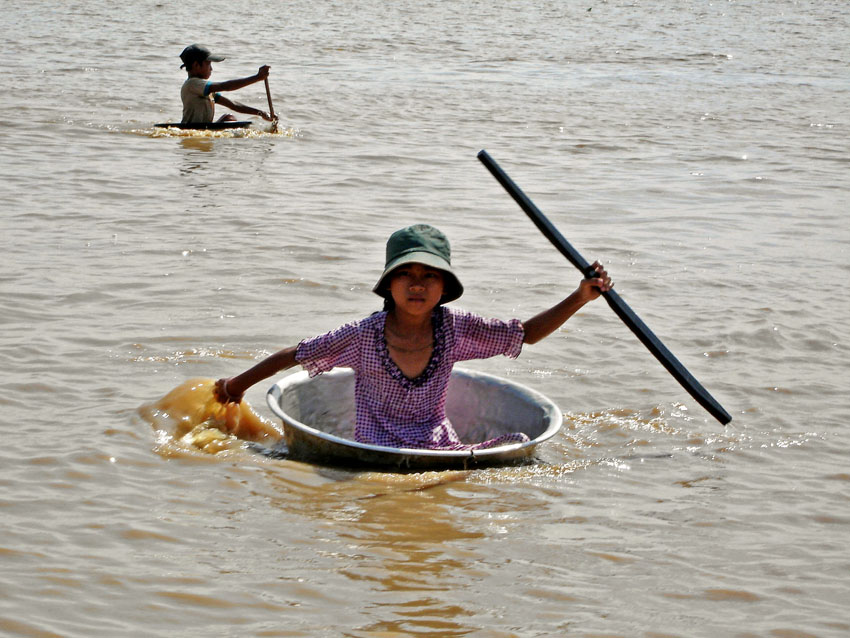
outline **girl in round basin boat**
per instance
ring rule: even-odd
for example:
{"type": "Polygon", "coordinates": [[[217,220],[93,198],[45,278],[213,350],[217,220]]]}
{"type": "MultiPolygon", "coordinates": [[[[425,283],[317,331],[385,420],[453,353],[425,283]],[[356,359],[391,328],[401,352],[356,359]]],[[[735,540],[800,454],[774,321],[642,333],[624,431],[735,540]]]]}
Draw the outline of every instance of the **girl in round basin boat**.
{"type": "Polygon", "coordinates": [[[215,396],[221,403],[240,403],[246,390],[258,382],[300,363],[311,377],[340,366],[355,370],[356,423],[353,439],[362,443],[397,448],[460,450],[486,448],[529,440],[524,433],[507,434],[481,443],[463,444],[444,412],[451,369],[456,362],[504,355],[516,359],[524,343],[534,344],[554,332],[580,308],[612,287],[611,279],[598,261],[593,264],[597,277],[582,280],[577,289],[558,304],[525,321],[489,319],[444,304],[460,297],[464,288],[450,266],[450,245],[444,234],[430,225],[418,224],[395,231],[387,241],[385,269],[372,291],[384,298],[384,310],[279,351],[239,375],[216,381],[215,396]]]}

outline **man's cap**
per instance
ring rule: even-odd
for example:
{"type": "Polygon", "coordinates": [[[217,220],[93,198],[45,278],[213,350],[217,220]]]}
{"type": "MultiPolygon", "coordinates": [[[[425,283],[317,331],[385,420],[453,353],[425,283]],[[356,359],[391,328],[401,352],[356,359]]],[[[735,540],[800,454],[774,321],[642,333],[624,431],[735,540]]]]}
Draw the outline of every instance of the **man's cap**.
{"type": "Polygon", "coordinates": [[[385,269],[372,291],[385,298],[389,298],[389,292],[386,281],[391,272],[403,264],[412,263],[420,263],[441,270],[444,275],[444,292],[440,303],[446,303],[461,297],[464,288],[452,269],[450,259],[450,245],[445,235],[434,227],[426,224],[417,224],[395,231],[387,241],[385,269]]]}
{"type": "Polygon", "coordinates": [[[184,49],[180,55],[180,57],[183,63],[180,68],[188,67],[195,62],[203,62],[207,60],[214,62],[219,62],[225,60],[224,56],[213,54],[207,47],[197,44],[192,44],[184,49]]]}

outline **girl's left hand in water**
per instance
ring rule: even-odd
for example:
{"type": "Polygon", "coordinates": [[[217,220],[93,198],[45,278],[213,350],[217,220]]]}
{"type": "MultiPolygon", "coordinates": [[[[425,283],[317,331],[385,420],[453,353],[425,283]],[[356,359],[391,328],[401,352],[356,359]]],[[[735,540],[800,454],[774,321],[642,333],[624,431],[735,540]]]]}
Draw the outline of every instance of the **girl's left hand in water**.
{"type": "Polygon", "coordinates": [[[597,274],[597,278],[586,278],[581,281],[579,290],[584,297],[589,301],[593,300],[599,297],[602,292],[606,292],[612,289],[614,284],[604,267],[599,261],[595,261],[592,265],[597,274]]]}
{"type": "Polygon", "coordinates": [[[235,394],[229,391],[228,383],[229,379],[223,378],[215,381],[214,392],[215,398],[222,404],[234,403],[237,404],[241,403],[243,397],[243,393],[235,394]]]}

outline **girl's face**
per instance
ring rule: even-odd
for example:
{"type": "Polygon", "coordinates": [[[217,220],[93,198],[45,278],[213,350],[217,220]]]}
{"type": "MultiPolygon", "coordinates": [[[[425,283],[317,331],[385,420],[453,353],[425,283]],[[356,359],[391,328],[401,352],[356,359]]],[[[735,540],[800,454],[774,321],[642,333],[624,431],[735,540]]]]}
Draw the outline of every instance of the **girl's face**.
{"type": "Polygon", "coordinates": [[[429,314],[438,304],[443,296],[444,286],[444,280],[442,270],[414,262],[402,265],[392,272],[390,278],[389,290],[397,310],[416,315],[429,314]]]}

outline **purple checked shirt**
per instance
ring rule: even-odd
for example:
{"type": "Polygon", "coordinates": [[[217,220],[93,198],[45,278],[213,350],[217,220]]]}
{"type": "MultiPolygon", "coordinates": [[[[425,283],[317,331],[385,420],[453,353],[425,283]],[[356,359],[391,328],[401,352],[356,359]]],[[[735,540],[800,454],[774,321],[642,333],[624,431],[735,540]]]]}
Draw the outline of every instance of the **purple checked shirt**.
{"type": "Polygon", "coordinates": [[[352,368],[355,372],[356,425],[354,439],[363,443],[399,448],[456,449],[479,449],[512,442],[527,441],[528,437],[521,433],[510,434],[478,444],[466,445],[460,441],[445,412],[446,397],[452,366],[459,361],[487,358],[501,354],[515,358],[521,353],[524,333],[521,322],[516,319],[506,322],[495,319],[487,319],[462,310],[440,306],[433,311],[434,346],[431,358],[424,372],[414,379],[406,378],[390,357],[384,331],[387,312],[379,312],[319,336],[299,342],[295,358],[308,372],[311,377],[338,367],[352,368]]]}

